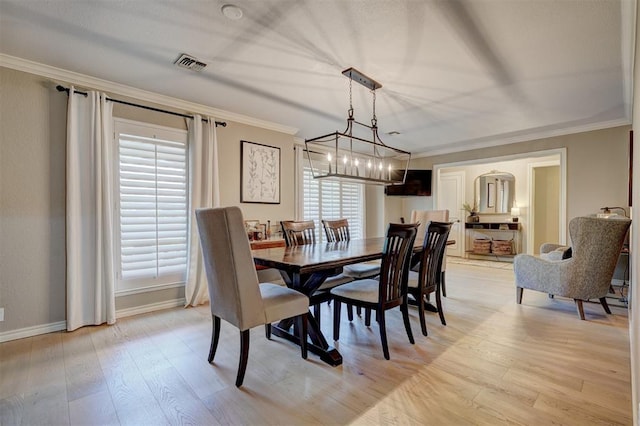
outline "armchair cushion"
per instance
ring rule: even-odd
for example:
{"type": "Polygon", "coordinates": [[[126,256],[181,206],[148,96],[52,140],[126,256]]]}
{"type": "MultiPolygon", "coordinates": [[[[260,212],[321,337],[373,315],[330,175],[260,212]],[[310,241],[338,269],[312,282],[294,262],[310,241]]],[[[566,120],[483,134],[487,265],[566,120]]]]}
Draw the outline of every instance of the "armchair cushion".
{"type": "Polygon", "coordinates": [[[564,260],[572,257],[572,248],[565,246],[560,246],[554,250],[547,252],[541,252],[540,257],[545,260],[554,261],[564,260]]]}

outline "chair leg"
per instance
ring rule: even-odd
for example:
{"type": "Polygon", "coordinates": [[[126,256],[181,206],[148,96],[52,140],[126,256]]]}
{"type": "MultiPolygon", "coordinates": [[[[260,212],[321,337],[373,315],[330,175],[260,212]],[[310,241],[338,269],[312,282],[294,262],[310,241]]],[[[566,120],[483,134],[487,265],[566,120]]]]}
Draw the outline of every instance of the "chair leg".
{"type": "Polygon", "coordinates": [[[307,359],[307,351],[308,353],[307,344],[307,325],[308,323],[307,314],[304,314],[297,317],[298,326],[300,343],[301,351],[301,355],[303,359],[307,359]]]}
{"type": "Polygon", "coordinates": [[[380,311],[377,311],[376,314],[378,320],[382,345],[383,349],[384,358],[388,360],[390,359],[387,339],[386,328],[385,311],[384,310],[380,311]]]}
{"type": "Polygon", "coordinates": [[[371,324],[371,310],[370,308],[366,308],[365,311],[365,326],[369,327],[371,324]]]}
{"type": "Polygon", "coordinates": [[[422,333],[424,336],[428,336],[427,326],[426,325],[425,310],[424,306],[425,302],[424,297],[421,292],[420,294],[417,303],[421,328],[422,333]]]}
{"type": "Polygon", "coordinates": [[[334,307],[333,330],[333,337],[334,341],[339,341],[340,325],[340,320],[341,312],[340,314],[341,306],[341,302],[338,300],[334,299],[334,307]]]}
{"type": "Polygon", "coordinates": [[[523,290],[524,289],[520,287],[516,287],[516,300],[517,304],[521,304],[522,302],[523,290]]]}
{"type": "Polygon", "coordinates": [[[265,334],[267,339],[271,339],[271,324],[267,323],[269,324],[265,324],[265,334]]]}
{"type": "Polygon", "coordinates": [[[362,313],[362,309],[361,306],[357,306],[356,308],[356,312],[359,317],[360,317],[362,313]]]}
{"type": "Polygon", "coordinates": [[[219,340],[220,330],[221,324],[221,320],[219,317],[212,315],[212,336],[209,355],[208,358],[208,362],[210,363],[213,361],[217,348],[219,340]]]}
{"type": "Polygon", "coordinates": [[[238,387],[242,386],[247,364],[249,351],[250,335],[250,330],[248,329],[241,332],[241,345],[240,358],[237,376],[236,381],[236,386],[238,387]]]}
{"type": "Polygon", "coordinates": [[[601,304],[602,305],[604,309],[607,314],[611,314],[611,311],[609,307],[605,297],[603,297],[599,299],[601,304]]]}
{"type": "Polygon", "coordinates": [[[574,299],[577,309],[579,316],[581,320],[585,320],[585,318],[583,306],[583,301],[579,299],[574,299]]]}
{"type": "Polygon", "coordinates": [[[446,326],[446,322],[443,311],[441,298],[440,289],[436,288],[436,304],[441,322],[441,324],[446,326]]]}
{"type": "Polygon", "coordinates": [[[442,296],[447,297],[446,291],[445,278],[445,272],[447,271],[441,271],[440,279],[441,281],[442,296]]]}
{"type": "Polygon", "coordinates": [[[351,304],[347,304],[347,313],[349,322],[352,322],[354,317],[353,314],[353,307],[351,304]]]}
{"type": "Polygon", "coordinates": [[[400,306],[400,309],[402,313],[405,329],[406,329],[407,335],[411,344],[415,344],[415,343],[410,323],[407,300],[405,298],[405,302],[400,306]]]}

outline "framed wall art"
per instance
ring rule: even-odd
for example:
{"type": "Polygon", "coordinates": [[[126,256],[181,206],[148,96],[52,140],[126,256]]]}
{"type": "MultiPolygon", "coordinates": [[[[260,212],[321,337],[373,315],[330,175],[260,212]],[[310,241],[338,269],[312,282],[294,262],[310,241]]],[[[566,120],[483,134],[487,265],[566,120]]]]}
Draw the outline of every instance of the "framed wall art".
{"type": "Polygon", "coordinates": [[[241,202],[246,203],[255,203],[280,204],[280,148],[247,141],[241,141],[241,202]]]}

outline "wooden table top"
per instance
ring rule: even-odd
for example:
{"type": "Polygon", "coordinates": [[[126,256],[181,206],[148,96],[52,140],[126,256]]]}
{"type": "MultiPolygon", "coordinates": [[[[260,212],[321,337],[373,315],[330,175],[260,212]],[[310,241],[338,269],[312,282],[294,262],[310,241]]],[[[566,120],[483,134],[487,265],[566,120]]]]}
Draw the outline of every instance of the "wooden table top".
{"type": "MultiPolygon", "coordinates": [[[[267,267],[298,273],[310,273],[381,258],[385,237],[375,237],[377,238],[357,239],[332,243],[320,243],[291,247],[278,247],[252,250],[255,264],[267,267]]],[[[422,241],[416,241],[414,250],[418,251],[422,249],[422,241]]],[[[455,242],[451,240],[448,244],[455,242]]]]}
{"type": "Polygon", "coordinates": [[[319,243],[301,246],[258,249],[252,251],[255,264],[298,273],[311,273],[316,271],[334,268],[370,260],[382,258],[382,249],[385,241],[384,237],[361,239],[331,243],[319,243]]]}

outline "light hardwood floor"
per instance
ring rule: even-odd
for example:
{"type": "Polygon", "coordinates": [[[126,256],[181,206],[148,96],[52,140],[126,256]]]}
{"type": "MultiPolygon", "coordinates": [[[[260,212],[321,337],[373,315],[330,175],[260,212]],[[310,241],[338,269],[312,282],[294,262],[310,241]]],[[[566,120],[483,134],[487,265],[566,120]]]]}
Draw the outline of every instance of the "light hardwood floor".
{"type": "MultiPolygon", "coordinates": [[[[429,337],[422,336],[415,308],[410,309],[416,345],[408,343],[399,310],[388,313],[390,361],[384,361],[376,322],[368,329],[360,317],[350,324],[344,315],[338,347],[344,357],[343,366],[332,368],[313,355],[302,361],[298,348],[278,338],[267,341],[262,326],[252,330],[249,362],[243,388],[234,387],[239,351],[239,331],[223,322],[219,348],[213,366],[206,361],[212,328],[208,307],[168,310],[119,320],[115,326],[87,327],[71,333],[54,333],[0,344],[0,425],[71,424],[119,424],[142,425],[183,424],[382,424],[485,425],[508,424],[545,425],[632,424],[627,311],[613,307],[613,315],[606,315],[599,304],[585,304],[586,321],[579,321],[572,300],[548,298],[545,294],[525,290],[523,305],[516,305],[512,270],[448,264],[448,297],[443,299],[448,326],[442,326],[436,314],[428,314],[429,337]]],[[[323,304],[323,331],[331,338],[331,308],[323,304]]]]}

